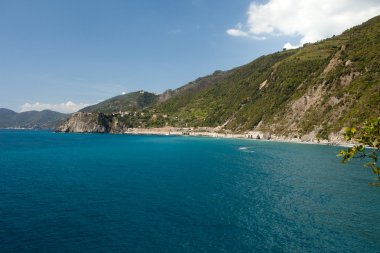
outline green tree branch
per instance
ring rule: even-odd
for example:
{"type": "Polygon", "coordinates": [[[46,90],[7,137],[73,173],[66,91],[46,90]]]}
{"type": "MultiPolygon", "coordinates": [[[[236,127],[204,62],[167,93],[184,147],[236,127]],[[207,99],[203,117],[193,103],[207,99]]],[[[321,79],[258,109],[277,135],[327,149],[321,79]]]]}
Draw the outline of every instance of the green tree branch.
{"type": "Polygon", "coordinates": [[[355,128],[346,128],[344,135],[346,141],[352,141],[358,144],[345,150],[341,150],[336,156],[341,157],[341,162],[346,163],[353,158],[368,158],[371,162],[367,162],[364,166],[371,168],[372,172],[377,176],[378,182],[371,185],[380,186],[380,166],[378,166],[378,159],[380,151],[380,116],[366,121],[361,127],[355,128]]]}

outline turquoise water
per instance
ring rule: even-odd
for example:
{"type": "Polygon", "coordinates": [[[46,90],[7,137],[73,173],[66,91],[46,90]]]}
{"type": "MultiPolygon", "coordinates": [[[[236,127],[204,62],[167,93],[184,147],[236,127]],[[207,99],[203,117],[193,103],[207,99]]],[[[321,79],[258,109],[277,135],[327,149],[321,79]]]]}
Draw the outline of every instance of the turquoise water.
{"type": "Polygon", "coordinates": [[[179,137],[80,134],[58,134],[49,132],[9,131],[0,131],[0,252],[380,252],[380,211],[380,187],[369,187],[367,183],[374,179],[371,172],[362,168],[360,160],[343,166],[335,156],[340,147],[279,143],[259,141],[179,137]]]}

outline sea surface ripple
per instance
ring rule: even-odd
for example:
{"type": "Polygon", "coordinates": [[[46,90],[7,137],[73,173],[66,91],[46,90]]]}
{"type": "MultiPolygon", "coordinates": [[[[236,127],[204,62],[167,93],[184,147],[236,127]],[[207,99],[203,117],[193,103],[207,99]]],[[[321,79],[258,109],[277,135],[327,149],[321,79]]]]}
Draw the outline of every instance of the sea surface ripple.
{"type": "Polygon", "coordinates": [[[380,252],[380,198],[380,187],[367,186],[374,179],[370,171],[362,168],[363,161],[355,161],[343,166],[335,156],[340,147],[280,143],[248,140],[235,140],[189,137],[109,135],[93,134],[61,134],[39,131],[22,131],[0,130],[0,252],[380,252]]]}

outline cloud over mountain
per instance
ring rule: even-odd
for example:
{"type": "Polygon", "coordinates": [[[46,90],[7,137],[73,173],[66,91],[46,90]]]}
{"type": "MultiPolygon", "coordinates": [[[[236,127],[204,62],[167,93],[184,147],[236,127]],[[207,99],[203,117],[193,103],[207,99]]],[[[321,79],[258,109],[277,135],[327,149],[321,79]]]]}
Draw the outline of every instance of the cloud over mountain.
{"type": "Polygon", "coordinates": [[[71,101],[67,101],[69,102],[57,104],[39,103],[41,102],[31,103],[26,103],[22,105],[21,106],[21,112],[34,110],[39,111],[46,110],[46,109],[64,113],[70,113],[75,112],[89,105],[90,104],[80,103],[77,104],[71,101]]]}
{"type": "Polygon", "coordinates": [[[292,48],[300,46],[305,43],[314,42],[342,32],[350,27],[357,25],[375,16],[380,14],[380,1],[376,0],[337,0],[333,1],[327,0],[309,0],[305,1],[297,0],[269,0],[267,3],[261,4],[254,1],[250,5],[247,14],[248,18],[244,25],[240,23],[234,28],[226,30],[227,34],[237,37],[251,37],[255,39],[259,38],[262,39],[268,36],[301,36],[299,45],[292,45],[288,42],[283,46],[287,48],[292,48]]]}

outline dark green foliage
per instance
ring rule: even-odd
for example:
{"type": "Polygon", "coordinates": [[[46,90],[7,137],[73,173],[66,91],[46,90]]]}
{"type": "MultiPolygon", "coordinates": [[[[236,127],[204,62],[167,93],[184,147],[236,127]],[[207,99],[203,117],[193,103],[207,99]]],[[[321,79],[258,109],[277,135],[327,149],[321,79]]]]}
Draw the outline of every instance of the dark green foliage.
{"type": "Polygon", "coordinates": [[[340,151],[337,156],[342,157],[342,162],[345,163],[354,158],[369,158],[371,162],[369,162],[364,165],[372,169],[373,173],[377,175],[378,181],[375,185],[380,186],[380,166],[377,165],[380,148],[380,117],[378,118],[374,118],[367,121],[359,128],[346,128],[344,135],[347,141],[354,141],[358,144],[353,147],[340,151]],[[367,147],[372,149],[365,148],[367,147]]]}

